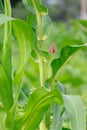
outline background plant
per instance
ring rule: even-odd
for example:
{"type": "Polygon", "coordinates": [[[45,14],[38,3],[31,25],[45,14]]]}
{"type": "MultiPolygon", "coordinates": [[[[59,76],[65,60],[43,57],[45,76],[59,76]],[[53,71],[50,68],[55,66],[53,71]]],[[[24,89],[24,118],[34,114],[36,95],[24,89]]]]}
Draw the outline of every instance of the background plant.
{"type": "Polygon", "coordinates": [[[51,46],[50,52],[47,52],[44,48],[47,36],[45,34],[45,24],[43,28],[43,19],[49,20],[47,19],[49,18],[44,16],[47,15],[48,11],[43,5],[41,1],[27,0],[23,1],[25,5],[31,12],[28,18],[28,21],[26,22],[22,20],[11,18],[11,11],[10,2],[7,0],[4,1],[5,9],[5,15],[0,13],[0,23],[3,29],[3,23],[4,25],[4,40],[2,45],[1,43],[1,48],[0,52],[1,56],[0,58],[1,62],[0,67],[0,92],[1,108],[0,106],[1,111],[0,115],[1,121],[0,127],[4,130],[10,129],[13,130],[17,129],[18,130],[23,130],[21,129],[27,130],[31,129],[32,130],[38,129],[42,130],[49,129],[55,130],[60,129],[60,130],[64,129],[81,130],[86,129],[86,120],[84,107],[80,97],[76,96],[68,95],[64,87],[61,83],[57,81],[59,75],[62,68],[72,55],[80,49],[86,45],[72,46],[66,46],[61,49],[60,54],[54,53],[57,49],[55,46],[51,46]],[[39,65],[40,76],[38,86],[27,86],[27,94],[21,86],[24,80],[23,78],[25,71],[27,74],[27,67],[26,65],[30,66],[29,58],[30,54],[33,58],[39,65]],[[14,57],[11,56],[13,51],[15,54],[15,50],[12,51],[12,41],[16,41],[16,51],[18,58],[14,62],[12,66],[12,59],[14,60],[14,57]],[[63,126],[65,120],[69,120],[71,125],[67,128],[63,126]],[[65,118],[66,111],[69,116],[65,118]],[[79,111],[78,108],[82,108],[79,111]],[[15,37],[12,37],[12,33],[13,35],[15,37]],[[53,117],[53,119],[50,118],[53,117]],[[19,61],[21,62],[16,62],[19,61]]]}

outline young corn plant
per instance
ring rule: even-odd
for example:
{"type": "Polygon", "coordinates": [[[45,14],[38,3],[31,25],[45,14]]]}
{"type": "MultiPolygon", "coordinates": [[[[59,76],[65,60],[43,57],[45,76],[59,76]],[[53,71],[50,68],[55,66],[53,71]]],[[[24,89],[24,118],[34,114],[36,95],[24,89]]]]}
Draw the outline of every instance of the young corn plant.
{"type": "MultiPolygon", "coordinates": [[[[12,17],[12,12],[10,2],[10,0],[4,0],[4,13],[0,15],[0,26],[2,26],[4,30],[4,35],[3,42],[0,47],[0,130],[86,130],[86,116],[84,106],[80,96],[76,95],[71,95],[67,94],[65,86],[58,81],[58,76],[63,67],[72,56],[80,49],[87,46],[85,45],[70,46],[66,46],[61,49],[59,57],[55,57],[56,50],[55,46],[51,46],[49,52],[45,50],[43,45],[47,37],[44,33],[43,24],[43,20],[48,13],[47,9],[44,5],[44,1],[40,0],[23,0],[24,5],[28,9],[30,13],[28,21],[20,20],[22,19],[17,19],[12,17]],[[29,62],[30,54],[36,62],[36,58],[37,60],[40,73],[39,80],[39,85],[25,98],[26,102],[24,105],[19,107],[19,97],[20,93],[25,94],[21,89],[21,83],[23,79],[26,65],[29,62]],[[12,66],[12,43],[14,37],[17,42],[19,51],[19,55],[20,62],[16,63],[16,67],[12,66]],[[69,126],[64,127],[65,116],[69,122],[69,126]],[[36,18],[36,22],[34,22],[36,18]]],[[[85,25],[84,21],[79,21],[82,23],[85,25]]],[[[0,2],[1,6],[2,4],[1,0],[0,2]]]]}

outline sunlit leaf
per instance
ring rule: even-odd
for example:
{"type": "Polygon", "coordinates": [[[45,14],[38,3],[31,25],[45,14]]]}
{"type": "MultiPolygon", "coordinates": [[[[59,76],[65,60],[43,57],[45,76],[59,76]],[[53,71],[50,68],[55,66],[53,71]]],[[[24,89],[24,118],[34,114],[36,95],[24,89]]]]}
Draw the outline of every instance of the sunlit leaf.
{"type": "Polygon", "coordinates": [[[63,102],[60,92],[56,90],[50,91],[49,91],[44,88],[40,88],[36,89],[30,96],[26,107],[25,113],[22,118],[21,117],[18,121],[16,118],[15,122],[16,122],[14,125],[14,130],[16,129],[21,130],[21,129],[23,126],[24,124],[24,130],[28,130],[30,129],[35,130],[37,128],[45,113],[48,109],[50,104],[52,103],[63,104],[63,102]]]}
{"type": "MultiPolygon", "coordinates": [[[[11,23],[7,23],[6,26],[7,24],[7,30],[6,28],[7,37],[4,42],[5,42],[4,44],[4,48],[2,47],[0,58],[1,61],[0,66],[0,74],[1,72],[0,77],[0,93],[2,101],[4,107],[7,111],[12,107],[13,103],[12,87],[11,76],[12,76],[11,63],[11,25],[10,27],[11,23]]],[[[5,17],[5,15],[0,14],[0,25],[1,25],[9,21],[10,17],[5,17]]]]}
{"type": "MultiPolygon", "coordinates": [[[[29,56],[31,52],[30,50],[32,46],[33,40],[34,42],[34,37],[33,32],[28,23],[25,22],[21,20],[11,18],[7,16],[3,15],[1,15],[1,20],[3,21],[0,21],[0,23],[1,25],[11,20],[12,20],[13,29],[15,36],[18,41],[19,50],[20,54],[19,59],[20,59],[20,63],[19,61],[16,68],[15,78],[15,82],[18,84],[20,83],[23,73],[25,66],[29,58],[29,56]]],[[[7,110],[9,109],[11,108],[11,109],[9,112],[7,120],[7,122],[10,122],[11,124],[12,120],[13,118],[14,120],[14,115],[15,107],[11,107],[13,108],[10,107],[12,106],[13,102],[12,93],[11,83],[10,83],[8,75],[6,74],[4,69],[2,68],[0,68],[1,70],[1,74],[3,71],[3,73],[0,78],[1,78],[1,80],[0,84],[1,88],[0,87],[1,91],[0,91],[1,93],[2,101],[7,110]]],[[[9,126],[10,128],[10,125],[9,126]]]]}
{"type": "Polygon", "coordinates": [[[20,55],[19,58],[20,61],[17,65],[16,71],[15,74],[16,81],[20,83],[20,79],[21,80],[25,65],[26,65],[28,58],[29,60],[29,54],[32,52],[30,51],[34,40],[34,35],[32,30],[28,23],[22,20],[15,19],[4,15],[2,13],[0,16],[0,25],[1,25],[11,20],[12,20],[13,29],[14,33],[15,36],[18,41],[17,43],[18,43],[20,55]]]}
{"type": "Polygon", "coordinates": [[[5,125],[6,112],[5,109],[1,108],[0,109],[0,129],[3,130],[7,130],[6,126],[5,125]]]}
{"type": "Polygon", "coordinates": [[[28,60],[32,49],[31,49],[33,45],[34,39],[34,35],[32,30],[29,25],[25,22],[21,20],[15,20],[11,23],[13,24],[13,28],[14,34],[17,40],[18,40],[19,52],[20,52],[19,59],[20,61],[17,65],[15,76],[17,76],[16,79],[17,81],[17,79],[20,80],[23,72],[24,70],[24,68],[28,60]]]}
{"type": "MultiPolygon", "coordinates": [[[[56,90],[51,91],[51,92],[44,89],[45,88],[41,88],[37,90],[35,91],[37,92],[33,92],[35,93],[31,95],[31,99],[30,97],[28,101],[28,107],[27,105],[26,112],[28,113],[24,114],[27,116],[28,114],[29,116],[28,120],[25,126],[25,130],[29,129],[29,128],[33,127],[32,128],[32,130],[33,130],[35,126],[32,127],[32,124],[33,126],[33,123],[31,119],[30,124],[28,122],[31,118],[32,117],[33,113],[31,112],[33,108],[33,112],[36,111],[38,112],[35,113],[38,113],[34,116],[36,117],[36,115],[39,116],[40,120],[42,117],[40,113],[42,112],[37,110],[43,109],[41,110],[43,110],[42,114],[43,113],[47,111],[47,107],[53,102],[60,104],[64,103],[62,101],[62,100],[60,92],[59,92],[56,90]],[[36,98],[37,97],[36,101],[33,103],[34,106],[33,107],[31,102],[31,101],[36,98]],[[29,111],[30,108],[30,113],[29,111]],[[32,115],[30,114],[32,113],[32,115]]],[[[35,125],[38,123],[34,123],[35,125]]]]}

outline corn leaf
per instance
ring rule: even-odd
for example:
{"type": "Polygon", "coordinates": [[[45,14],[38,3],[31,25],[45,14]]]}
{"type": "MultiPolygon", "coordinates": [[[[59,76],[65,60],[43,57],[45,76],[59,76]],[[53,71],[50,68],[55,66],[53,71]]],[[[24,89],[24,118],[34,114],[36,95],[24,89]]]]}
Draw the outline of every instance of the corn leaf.
{"type": "Polygon", "coordinates": [[[15,81],[18,83],[20,83],[20,81],[22,77],[22,75],[24,71],[25,66],[29,58],[31,52],[30,49],[33,50],[30,48],[32,48],[34,40],[34,35],[32,30],[29,25],[25,22],[21,20],[15,20],[11,23],[13,23],[13,28],[14,34],[18,42],[19,50],[20,54],[19,57],[20,63],[19,61],[16,67],[15,77],[15,81]]]}
{"type": "Polygon", "coordinates": [[[1,98],[4,108],[8,111],[11,107],[13,103],[12,90],[12,88],[7,76],[5,71],[2,65],[0,63],[0,94],[1,98]]]}
{"type": "Polygon", "coordinates": [[[52,61],[51,64],[53,72],[53,77],[54,79],[56,75],[57,76],[62,68],[63,68],[66,63],[70,60],[73,55],[74,54],[80,49],[87,46],[87,45],[83,44],[85,45],[71,46],[67,46],[63,48],[62,49],[60,53],[60,56],[52,61]]]}
{"type": "Polygon", "coordinates": [[[83,103],[80,97],[80,96],[65,95],[63,94],[64,105],[68,115],[70,122],[71,126],[71,130],[86,130],[86,115],[83,103]]]}
{"type": "Polygon", "coordinates": [[[24,112],[25,114],[21,117],[19,119],[15,119],[13,129],[16,130],[14,129],[21,130],[23,128],[25,129],[23,130],[28,130],[30,129],[35,130],[38,126],[42,119],[44,115],[48,109],[51,103],[63,104],[62,96],[61,95],[59,91],[57,90],[49,91],[42,87],[43,88],[39,88],[34,91],[30,96],[28,100],[28,101],[25,112],[24,112]],[[32,101],[33,99],[33,103],[32,101]]]}

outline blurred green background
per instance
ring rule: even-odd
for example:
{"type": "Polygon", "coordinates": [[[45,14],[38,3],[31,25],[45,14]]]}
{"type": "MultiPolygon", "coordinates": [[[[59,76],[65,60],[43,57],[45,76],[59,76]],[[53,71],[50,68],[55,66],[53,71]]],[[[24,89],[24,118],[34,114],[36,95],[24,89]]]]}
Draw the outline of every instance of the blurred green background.
{"type": "MultiPolygon", "coordinates": [[[[48,50],[49,52],[50,45],[56,44],[55,45],[57,49],[56,55],[59,55],[61,48],[67,45],[74,45],[83,44],[87,42],[87,28],[86,28],[79,24],[80,23],[76,20],[79,19],[87,19],[87,0],[45,0],[45,3],[48,8],[49,13],[49,17],[45,17],[45,20],[43,20],[44,28],[44,32],[48,35],[48,39],[44,42],[43,48],[45,48],[47,52],[48,50]]],[[[64,68],[60,74],[59,73],[58,80],[59,80],[65,85],[67,89],[70,94],[77,94],[81,96],[83,100],[86,110],[87,112],[87,48],[84,48],[84,49],[77,52],[64,68]]],[[[34,61],[31,56],[28,64],[27,65],[25,71],[25,73],[22,84],[22,88],[26,95],[28,95],[28,93],[30,90],[31,89],[40,86],[39,79],[39,73],[38,64],[34,62],[34,61]]],[[[16,2],[18,3],[13,3],[17,1],[13,1],[12,3],[13,15],[14,17],[19,18],[26,20],[28,15],[29,15],[29,11],[25,9],[25,8],[21,1],[16,2]]],[[[13,67],[17,65],[18,55],[19,55],[17,45],[15,39],[13,38],[13,63],[13,67]]],[[[0,27],[0,47],[2,47],[3,35],[3,27],[0,27]]]]}

